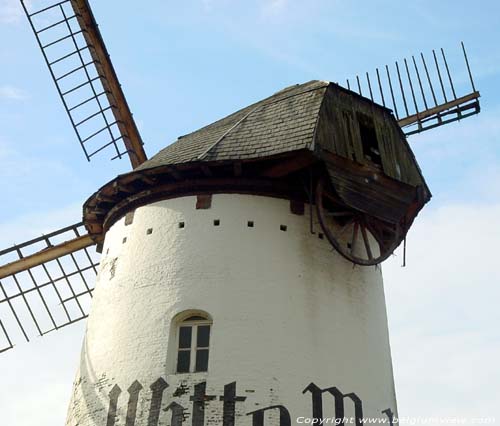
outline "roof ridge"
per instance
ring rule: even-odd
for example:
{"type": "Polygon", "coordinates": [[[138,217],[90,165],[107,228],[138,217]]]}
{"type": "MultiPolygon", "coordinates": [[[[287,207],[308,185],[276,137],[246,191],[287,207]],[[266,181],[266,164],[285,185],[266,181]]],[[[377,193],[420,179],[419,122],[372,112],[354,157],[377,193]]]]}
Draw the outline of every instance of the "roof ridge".
{"type": "MultiPolygon", "coordinates": [[[[272,105],[283,101],[303,94],[321,89],[328,86],[330,82],[319,80],[314,81],[324,83],[320,86],[307,89],[296,93],[290,94],[268,102],[265,100],[260,101],[256,107],[251,110],[240,119],[232,126],[210,146],[201,154],[196,158],[199,160],[203,160],[204,157],[209,154],[211,150],[217,146],[224,138],[236,128],[251,115],[258,110],[266,106],[272,105]]],[[[277,93],[266,99],[272,98],[281,92],[277,92],[277,93]]]]}

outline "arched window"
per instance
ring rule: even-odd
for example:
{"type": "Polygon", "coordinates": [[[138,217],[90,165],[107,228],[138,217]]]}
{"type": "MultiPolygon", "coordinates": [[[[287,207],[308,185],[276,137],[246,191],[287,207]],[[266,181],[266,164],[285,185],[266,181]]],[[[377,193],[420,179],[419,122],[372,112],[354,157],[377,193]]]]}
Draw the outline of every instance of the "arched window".
{"type": "Polygon", "coordinates": [[[181,373],[206,372],[208,368],[209,349],[211,325],[211,321],[205,317],[198,315],[193,315],[179,322],[178,326],[177,357],[177,363],[176,372],[181,373]]]}

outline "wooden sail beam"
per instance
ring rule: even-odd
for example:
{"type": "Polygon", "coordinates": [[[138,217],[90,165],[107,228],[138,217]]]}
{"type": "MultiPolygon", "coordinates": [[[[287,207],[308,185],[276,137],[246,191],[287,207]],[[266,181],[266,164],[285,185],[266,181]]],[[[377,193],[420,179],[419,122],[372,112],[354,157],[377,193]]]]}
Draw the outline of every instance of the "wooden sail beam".
{"type": "Polygon", "coordinates": [[[83,31],[83,35],[89,45],[89,50],[93,59],[110,104],[114,106],[112,110],[125,145],[133,168],[135,168],[147,160],[142,140],[125,97],[101,35],[89,4],[87,0],[71,0],[78,22],[83,31]]]}
{"type": "Polygon", "coordinates": [[[479,92],[476,91],[465,96],[458,98],[454,100],[423,111],[409,116],[402,119],[397,122],[402,127],[408,126],[419,122],[425,119],[430,117],[435,116],[450,109],[464,104],[470,101],[477,100],[480,96],[479,92]]]}
{"type": "Polygon", "coordinates": [[[95,241],[87,234],[51,247],[45,249],[16,261],[0,266],[0,279],[4,278],[40,265],[50,261],[72,253],[95,244],[95,241]]]}

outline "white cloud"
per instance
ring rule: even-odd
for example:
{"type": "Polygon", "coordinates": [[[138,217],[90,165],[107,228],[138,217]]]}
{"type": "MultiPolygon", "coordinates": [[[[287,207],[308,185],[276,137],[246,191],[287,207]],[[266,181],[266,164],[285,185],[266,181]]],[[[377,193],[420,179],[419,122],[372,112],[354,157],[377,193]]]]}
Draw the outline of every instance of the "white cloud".
{"type": "Polygon", "coordinates": [[[66,206],[62,206],[59,209],[44,213],[36,212],[30,213],[19,217],[12,221],[0,223],[0,249],[29,240],[73,224],[81,220],[81,207],[80,202],[66,206]]]}
{"type": "Polygon", "coordinates": [[[28,96],[26,92],[18,88],[12,86],[6,85],[2,86],[0,86],[0,99],[17,100],[17,101],[22,100],[24,100],[28,98],[28,96]]]}
{"type": "Polygon", "coordinates": [[[288,4],[288,0],[265,0],[262,6],[261,12],[264,17],[270,17],[279,15],[283,13],[287,8],[288,4]]]}
{"type": "Polygon", "coordinates": [[[450,205],[437,209],[427,208],[418,219],[408,237],[408,266],[401,269],[402,253],[386,262],[383,267],[384,273],[396,385],[400,416],[420,416],[471,417],[500,416],[497,402],[500,398],[500,391],[496,385],[500,380],[500,343],[498,332],[499,315],[497,305],[500,295],[500,270],[498,266],[498,242],[500,238],[500,205],[496,204],[472,205],[450,205]]]}
{"type": "Polygon", "coordinates": [[[23,14],[21,5],[18,0],[0,0],[0,23],[6,23],[6,24],[18,22],[23,14]]]}

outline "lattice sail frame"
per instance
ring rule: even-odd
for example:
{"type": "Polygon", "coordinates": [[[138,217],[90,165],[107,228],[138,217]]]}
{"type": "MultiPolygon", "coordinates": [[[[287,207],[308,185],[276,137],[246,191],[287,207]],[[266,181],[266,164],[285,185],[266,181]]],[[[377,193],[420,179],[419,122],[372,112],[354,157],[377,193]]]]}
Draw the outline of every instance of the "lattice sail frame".
{"type": "Polygon", "coordinates": [[[129,108],[93,15],[87,0],[65,0],[56,2],[52,0],[27,1],[20,0],[36,38],[65,109],[87,159],[90,161],[93,156],[106,149],[113,149],[115,159],[128,154],[133,169],[146,160],[143,143],[129,108]]]}
{"type": "MultiPolygon", "coordinates": [[[[479,99],[480,95],[475,86],[463,41],[461,46],[468,78],[472,91],[464,96],[458,96],[447,59],[443,48],[437,55],[435,50],[432,51],[433,66],[429,67],[422,52],[419,60],[412,56],[410,66],[408,60],[404,58],[404,68],[396,61],[393,67],[386,65],[382,71],[375,69],[375,79],[366,71],[364,79],[356,76],[353,90],[357,90],[358,94],[369,96],[371,100],[392,109],[399,124],[407,136],[441,126],[479,113],[480,109],[479,99]]],[[[347,88],[351,90],[351,82],[346,79],[347,88]]]]}
{"type": "Polygon", "coordinates": [[[12,349],[18,340],[29,341],[34,334],[40,336],[87,318],[99,262],[98,255],[88,247],[93,243],[87,240],[86,232],[81,222],[24,243],[0,251],[0,265],[8,264],[0,269],[0,353],[12,349]],[[32,267],[7,275],[9,272],[2,273],[8,266],[23,260],[29,264],[30,257],[38,256],[68,245],[73,248],[66,250],[67,254],[55,258],[32,267]]]}

